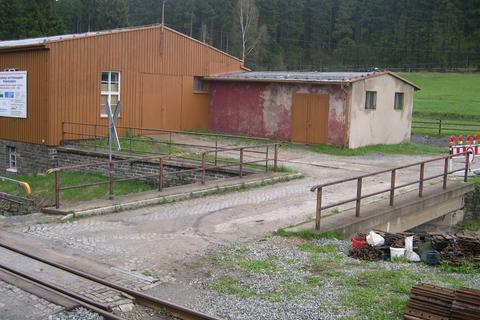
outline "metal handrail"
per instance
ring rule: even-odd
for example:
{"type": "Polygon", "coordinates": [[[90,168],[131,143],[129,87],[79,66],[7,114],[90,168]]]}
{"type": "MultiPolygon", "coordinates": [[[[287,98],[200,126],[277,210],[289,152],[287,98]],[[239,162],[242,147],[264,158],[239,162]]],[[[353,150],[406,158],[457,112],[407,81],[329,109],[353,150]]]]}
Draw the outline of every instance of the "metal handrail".
{"type": "MultiPolygon", "coordinates": [[[[447,181],[448,175],[460,171],[464,172],[464,181],[468,183],[468,172],[470,168],[469,163],[469,156],[465,156],[465,164],[464,168],[448,171],[449,161],[453,157],[449,154],[448,156],[440,157],[414,163],[358,176],[313,186],[310,190],[317,193],[316,213],[315,222],[315,229],[320,231],[321,215],[321,211],[334,207],[352,202],[356,202],[355,211],[355,216],[359,218],[360,214],[361,200],[385,193],[390,192],[389,201],[390,206],[394,206],[395,190],[409,186],[419,184],[419,197],[423,197],[424,186],[424,182],[443,177],[443,189],[447,189],[447,181]],[[336,185],[352,181],[357,181],[356,197],[324,206],[322,204],[322,198],[323,188],[336,185]],[[363,179],[386,173],[391,173],[390,183],[390,187],[385,189],[368,194],[362,194],[363,179]],[[396,172],[399,170],[413,167],[420,166],[419,175],[419,179],[414,181],[408,182],[401,185],[396,185],[396,172]],[[444,161],[443,173],[425,178],[425,165],[440,160],[444,161]]],[[[471,152],[457,154],[460,155],[467,155],[471,152]]]]}
{"type": "Polygon", "coordinates": [[[29,183],[22,181],[16,180],[14,179],[1,176],[0,177],[0,181],[4,182],[8,182],[17,184],[20,187],[24,189],[26,194],[29,195],[31,194],[31,188],[29,184],[29,183]]]}
{"type": "Polygon", "coordinates": [[[173,155],[161,155],[142,157],[133,157],[126,159],[103,162],[98,161],[86,164],[75,165],[53,168],[47,170],[47,174],[55,174],[55,206],[58,210],[60,206],[61,191],[109,184],[109,198],[113,199],[114,182],[133,180],[143,178],[158,177],[159,192],[163,191],[164,177],[172,175],[190,172],[201,172],[201,183],[205,185],[206,175],[206,171],[237,166],[239,167],[238,175],[241,179],[245,173],[244,166],[250,164],[265,163],[265,171],[269,171],[269,161],[273,161],[273,172],[277,171],[278,161],[278,150],[279,144],[262,144],[253,146],[224,148],[217,148],[216,150],[195,152],[186,152],[173,155]],[[64,171],[88,168],[102,166],[108,166],[108,181],[72,186],[61,187],[60,173],[64,171]],[[138,176],[130,178],[115,179],[114,174],[116,164],[140,162],[143,161],[158,161],[159,168],[158,174],[152,175],[138,176]],[[199,162],[199,167],[172,172],[165,172],[164,168],[165,160],[183,159],[189,156],[198,158],[188,158],[192,160],[199,162]],[[217,154],[221,152],[233,152],[235,151],[239,152],[239,161],[226,161],[233,164],[223,165],[218,165],[217,154]],[[245,151],[250,152],[256,148],[265,148],[265,152],[257,152],[265,155],[265,158],[258,160],[245,161],[244,156],[245,151]],[[207,154],[215,152],[214,165],[208,165],[207,158],[207,154]],[[269,147],[273,147],[274,153],[274,158],[269,157],[269,147]]]}

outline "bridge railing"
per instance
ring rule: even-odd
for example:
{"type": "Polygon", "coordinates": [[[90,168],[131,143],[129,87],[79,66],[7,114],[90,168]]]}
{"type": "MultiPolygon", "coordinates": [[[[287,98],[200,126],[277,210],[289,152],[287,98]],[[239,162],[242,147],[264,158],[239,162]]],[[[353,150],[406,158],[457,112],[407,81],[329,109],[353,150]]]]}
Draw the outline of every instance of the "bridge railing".
{"type": "Polygon", "coordinates": [[[465,156],[465,163],[462,168],[449,170],[449,162],[452,157],[448,156],[440,157],[380,171],[345,179],[335,181],[323,184],[312,186],[311,191],[317,193],[315,224],[315,229],[320,231],[321,215],[322,211],[328,209],[353,202],[356,202],[355,213],[356,217],[359,217],[361,212],[361,203],[363,199],[373,197],[385,193],[389,193],[389,205],[394,207],[395,199],[395,190],[418,184],[419,188],[418,193],[419,197],[423,197],[424,187],[424,182],[439,178],[443,178],[443,189],[447,189],[447,183],[448,175],[458,172],[464,172],[464,181],[467,182],[469,169],[470,169],[469,156],[465,156]],[[337,186],[343,183],[357,181],[356,192],[356,196],[351,198],[326,205],[322,205],[323,192],[326,187],[337,186]],[[365,178],[367,178],[388,173],[390,173],[390,187],[388,188],[366,194],[363,193],[362,190],[365,178]],[[396,183],[397,172],[403,169],[412,168],[419,167],[419,179],[399,184],[396,183]],[[428,163],[443,161],[444,164],[442,173],[425,177],[425,168],[428,163]]]}

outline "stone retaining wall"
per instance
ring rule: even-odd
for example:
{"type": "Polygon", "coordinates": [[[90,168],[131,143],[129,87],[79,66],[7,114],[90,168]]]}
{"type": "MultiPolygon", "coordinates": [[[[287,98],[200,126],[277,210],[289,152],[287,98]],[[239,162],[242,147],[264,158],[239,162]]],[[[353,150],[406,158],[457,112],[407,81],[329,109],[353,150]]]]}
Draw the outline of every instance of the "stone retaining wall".
{"type": "Polygon", "coordinates": [[[465,212],[467,217],[469,218],[476,219],[480,219],[480,189],[479,185],[476,185],[475,190],[465,195],[465,212]]]}
{"type": "Polygon", "coordinates": [[[6,172],[9,168],[8,147],[12,147],[16,148],[17,158],[17,174],[23,174],[36,173],[43,172],[49,168],[56,166],[56,148],[43,145],[31,144],[0,139],[0,174],[6,172]]]}

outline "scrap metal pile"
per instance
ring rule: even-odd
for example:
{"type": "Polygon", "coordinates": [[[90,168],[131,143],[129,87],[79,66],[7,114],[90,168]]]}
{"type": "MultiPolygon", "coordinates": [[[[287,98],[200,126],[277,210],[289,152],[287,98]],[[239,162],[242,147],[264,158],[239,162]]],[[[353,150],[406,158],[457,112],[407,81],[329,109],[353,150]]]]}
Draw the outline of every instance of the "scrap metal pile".
{"type": "Polygon", "coordinates": [[[405,247],[405,238],[413,236],[413,251],[422,257],[422,261],[432,264],[443,263],[454,265],[458,265],[466,263],[474,264],[480,267],[480,236],[457,235],[453,235],[434,233],[428,233],[418,234],[403,232],[405,233],[391,233],[379,231],[374,232],[384,238],[384,242],[380,245],[374,246],[367,243],[366,235],[362,234],[357,234],[352,240],[352,249],[349,256],[357,259],[371,261],[390,259],[391,248],[401,248],[405,247]]]}
{"type": "Polygon", "coordinates": [[[422,320],[426,319],[431,320],[480,320],[480,291],[478,290],[463,288],[457,290],[453,290],[427,284],[419,283],[412,288],[410,299],[404,316],[406,320],[422,320]]]}

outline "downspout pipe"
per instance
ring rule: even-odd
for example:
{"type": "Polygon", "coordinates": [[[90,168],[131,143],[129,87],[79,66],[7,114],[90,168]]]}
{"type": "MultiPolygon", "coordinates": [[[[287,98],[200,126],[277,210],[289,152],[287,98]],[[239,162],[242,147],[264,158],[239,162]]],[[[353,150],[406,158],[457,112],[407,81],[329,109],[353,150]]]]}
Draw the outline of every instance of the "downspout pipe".
{"type": "Polygon", "coordinates": [[[340,87],[344,94],[344,135],[343,148],[348,148],[349,146],[349,141],[350,121],[350,94],[348,89],[350,86],[350,84],[345,84],[341,83],[340,87]]]}

